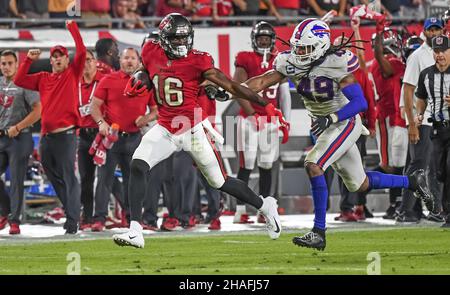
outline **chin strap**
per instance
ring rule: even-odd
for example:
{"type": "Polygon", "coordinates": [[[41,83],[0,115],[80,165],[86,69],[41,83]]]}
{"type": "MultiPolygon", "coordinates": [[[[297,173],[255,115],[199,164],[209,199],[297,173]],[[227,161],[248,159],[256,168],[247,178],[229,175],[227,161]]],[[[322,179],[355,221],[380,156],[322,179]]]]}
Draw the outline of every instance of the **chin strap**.
{"type": "Polygon", "coordinates": [[[269,54],[270,54],[268,49],[265,49],[263,55],[263,61],[261,63],[261,68],[264,68],[265,69],[269,67],[268,58],[267,58],[269,54]]]}

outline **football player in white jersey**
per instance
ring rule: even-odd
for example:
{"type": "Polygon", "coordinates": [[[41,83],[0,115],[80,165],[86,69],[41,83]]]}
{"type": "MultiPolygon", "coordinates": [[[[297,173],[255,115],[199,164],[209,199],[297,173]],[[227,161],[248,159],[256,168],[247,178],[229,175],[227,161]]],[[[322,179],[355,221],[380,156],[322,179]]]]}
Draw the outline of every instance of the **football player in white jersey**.
{"type": "Polygon", "coordinates": [[[426,203],[428,207],[433,207],[432,197],[427,186],[423,169],[408,176],[384,174],[376,171],[364,171],[359,151],[355,143],[364,130],[359,113],[366,110],[367,104],[361,88],[349,70],[348,60],[344,50],[348,43],[333,47],[330,42],[330,29],[326,23],[317,19],[309,18],[297,25],[290,40],[291,51],[280,52],[274,63],[274,70],[248,80],[245,84],[256,93],[281,81],[287,77],[294,83],[312,118],[311,130],[317,138],[316,144],[308,153],[305,160],[305,168],[310,179],[311,187],[315,210],[314,228],[303,236],[294,237],[293,243],[299,246],[323,250],[326,245],[325,234],[326,226],[325,222],[328,192],[324,172],[331,164],[335,171],[340,175],[350,192],[361,192],[374,189],[399,187],[412,190],[416,196],[422,198],[426,203]]]}

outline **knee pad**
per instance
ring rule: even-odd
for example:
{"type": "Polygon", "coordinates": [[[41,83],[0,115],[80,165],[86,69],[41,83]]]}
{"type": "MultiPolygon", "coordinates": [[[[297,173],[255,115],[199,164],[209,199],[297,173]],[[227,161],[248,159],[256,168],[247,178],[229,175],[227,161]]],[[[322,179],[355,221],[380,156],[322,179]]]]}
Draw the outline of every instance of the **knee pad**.
{"type": "Polygon", "coordinates": [[[150,169],[150,167],[146,161],[139,159],[134,159],[131,161],[130,168],[130,173],[133,174],[143,174],[147,173],[150,169]]]}

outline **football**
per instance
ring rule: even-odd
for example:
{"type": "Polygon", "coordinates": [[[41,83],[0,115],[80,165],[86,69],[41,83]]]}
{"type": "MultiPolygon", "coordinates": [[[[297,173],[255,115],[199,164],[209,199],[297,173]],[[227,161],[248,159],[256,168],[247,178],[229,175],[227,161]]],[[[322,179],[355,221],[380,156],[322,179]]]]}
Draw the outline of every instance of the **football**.
{"type": "Polygon", "coordinates": [[[149,92],[153,87],[153,84],[151,80],[150,79],[148,72],[144,70],[139,70],[141,71],[137,71],[132,75],[133,79],[133,86],[135,85],[136,81],[141,81],[141,85],[139,88],[140,90],[143,86],[145,86],[149,92]]]}

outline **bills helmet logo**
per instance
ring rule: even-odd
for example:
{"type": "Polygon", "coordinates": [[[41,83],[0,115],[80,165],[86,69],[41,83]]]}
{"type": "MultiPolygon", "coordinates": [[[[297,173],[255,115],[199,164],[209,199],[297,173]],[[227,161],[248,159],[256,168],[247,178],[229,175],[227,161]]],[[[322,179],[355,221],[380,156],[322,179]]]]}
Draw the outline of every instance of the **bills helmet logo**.
{"type": "Polygon", "coordinates": [[[328,36],[328,38],[330,34],[330,30],[322,26],[318,25],[314,25],[311,30],[312,33],[316,36],[322,38],[326,36],[328,36]]]}
{"type": "MultiPolygon", "coordinates": [[[[311,32],[316,36],[320,38],[327,36],[329,37],[330,33],[330,30],[318,24],[316,24],[311,28],[311,32]]],[[[301,35],[304,30],[299,28],[295,34],[295,38],[298,39],[302,38],[301,37],[301,35]]]]}

